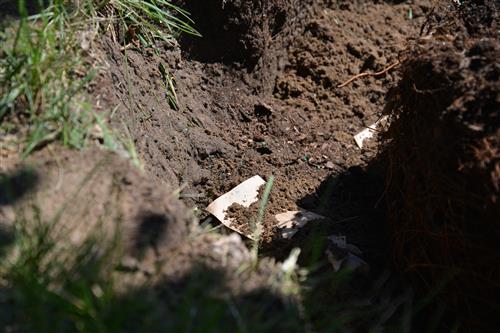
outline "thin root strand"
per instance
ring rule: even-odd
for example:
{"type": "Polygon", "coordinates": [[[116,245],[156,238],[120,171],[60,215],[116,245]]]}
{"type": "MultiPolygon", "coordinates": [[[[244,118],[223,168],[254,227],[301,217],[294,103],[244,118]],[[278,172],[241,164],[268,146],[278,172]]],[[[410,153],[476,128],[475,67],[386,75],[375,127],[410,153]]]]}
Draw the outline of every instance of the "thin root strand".
{"type": "Polygon", "coordinates": [[[356,75],[352,77],[343,83],[338,86],[338,88],[341,88],[346,86],[352,82],[360,78],[368,76],[373,76],[375,77],[383,75],[397,66],[402,62],[399,60],[384,69],[378,72],[372,73],[364,72],[356,75]]]}

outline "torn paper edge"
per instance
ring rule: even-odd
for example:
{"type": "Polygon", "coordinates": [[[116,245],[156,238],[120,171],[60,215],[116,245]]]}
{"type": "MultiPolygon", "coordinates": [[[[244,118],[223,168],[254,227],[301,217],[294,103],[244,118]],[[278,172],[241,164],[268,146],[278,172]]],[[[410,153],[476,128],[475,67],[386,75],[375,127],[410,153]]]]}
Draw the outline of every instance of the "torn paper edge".
{"type": "MultiPolygon", "coordinates": [[[[254,235],[243,232],[238,228],[232,225],[234,221],[226,216],[226,212],[230,206],[236,203],[248,208],[254,203],[258,201],[259,188],[266,183],[261,177],[257,175],[243,182],[218,198],[207,207],[205,210],[214,216],[224,225],[228,228],[252,240],[254,235]]],[[[325,217],[315,213],[302,209],[298,211],[288,211],[274,216],[278,222],[277,226],[280,230],[280,235],[285,239],[289,239],[295,235],[297,231],[311,221],[324,219],[325,217]]]]}
{"type": "Polygon", "coordinates": [[[329,240],[335,245],[340,248],[345,250],[358,256],[362,256],[362,251],[356,246],[347,242],[347,240],[346,236],[338,235],[333,235],[326,238],[329,240]]]}
{"type": "Polygon", "coordinates": [[[301,228],[311,221],[324,219],[325,217],[315,213],[302,209],[298,211],[289,211],[279,214],[275,215],[275,217],[278,222],[277,226],[280,230],[281,236],[285,239],[289,239],[293,237],[298,231],[301,228]]]}
{"type": "Polygon", "coordinates": [[[347,268],[351,270],[359,270],[363,272],[366,272],[370,270],[369,264],[361,258],[362,252],[358,247],[347,242],[347,237],[342,235],[332,235],[326,238],[340,249],[347,251],[347,254],[341,258],[337,258],[331,250],[326,250],[327,259],[332,265],[336,273],[343,267],[347,268]]]}
{"type": "Polygon", "coordinates": [[[235,231],[253,240],[253,236],[243,232],[232,225],[233,223],[232,219],[226,217],[226,212],[229,207],[234,204],[239,204],[245,207],[248,207],[252,204],[258,201],[259,188],[267,182],[259,176],[257,175],[248,179],[215,200],[205,210],[213,215],[224,225],[230,229],[235,231]]]}
{"type": "Polygon", "coordinates": [[[359,148],[362,149],[364,141],[368,139],[371,139],[377,131],[377,128],[387,122],[389,116],[385,116],[381,118],[378,121],[371,125],[366,128],[354,136],[354,139],[359,148]]]}

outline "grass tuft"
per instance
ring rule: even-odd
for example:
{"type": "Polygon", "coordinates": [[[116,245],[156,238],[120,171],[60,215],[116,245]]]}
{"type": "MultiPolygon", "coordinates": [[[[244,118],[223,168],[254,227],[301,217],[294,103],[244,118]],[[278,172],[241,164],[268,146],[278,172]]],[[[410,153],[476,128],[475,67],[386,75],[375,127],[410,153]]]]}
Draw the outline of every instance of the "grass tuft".
{"type": "Polygon", "coordinates": [[[111,17],[116,18],[115,23],[121,36],[121,41],[128,43],[133,41],[137,38],[143,46],[150,46],[155,45],[157,41],[162,41],[173,44],[180,33],[185,33],[197,36],[201,36],[197,30],[193,27],[194,22],[191,19],[188,12],[166,0],[102,0],[95,3],[93,7],[94,12],[102,15],[107,18],[111,17]]]}
{"type": "Polygon", "coordinates": [[[258,256],[259,248],[261,237],[263,230],[263,222],[266,208],[269,201],[269,197],[274,183],[275,177],[271,175],[268,180],[265,187],[262,198],[260,202],[259,211],[254,226],[253,238],[252,251],[252,259],[255,267],[258,261],[258,256]]]}
{"type": "Polygon", "coordinates": [[[79,101],[78,95],[92,78],[92,73],[82,76],[76,74],[77,69],[81,66],[81,58],[76,50],[74,34],[76,32],[69,28],[70,16],[61,0],[55,0],[38,15],[28,16],[24,0],[18,0],[21,17],[16,26],[5,29],[0,36],[0,93],[0,131],[19,133],[26,136],[25,156],[44,143],[59,139],[64,145],[77,148],[82,147],[91,127],[92,117],[84,108],[84,104],[79,101]]]}
{"type": "Polygon", "coordinates": [[[109,269],[115,242],[102,243],[96,235],[87,238],[80,245],[71,245],[59,231],[60,227],[58,220],[44,221],[38,208],[34,207],[29,217],[18,218],[15,222],[15,240],[8,255],[0,259],[2,263],[0,274],[1,287],[13,303],[6,306],[0,302],[0,306],[8,308],[13,318],[4,318],[3,328],[32,332],[104,332],[103,328],[108,325],[105,309],[115,296],[112,290],[113,282],[109,274],[109,269]]]}
{"type": "MultiPolygon", "coordinates": [[[[159,41],[172,43],[179,33],[199,34],[192,26],[188,13],[166,0],[82,0],[74,3],[63,0],[40,1],[40,7],[47,5],[37,14],[29,17],[25,0],[18,0],[20,19],[0,32],[0,135],[14,134],[23,141],[23,152],[24,156],[47,143],[59,140],[63,145],[73,148],[83,148],[90,140],[93,128],[105,120],[97,117],[90,104],[85,101],[85,89],[94,77],[95,71],[84,64],[81,45],[77,36],[81,31],[91,26],[106,32],[106,24],[112,24],[124,37],[124,41],[140,41],[143,46],[153,46],[159,41]]],[[[169,103],[175,108],[178,103],[173,78],[168,74],[166,81],[169,103]]]]}
{"type": "Polygon", "coordinates": [[[176,92],[176,86],[175,77],[168,71],[164,65],[160,63],[159,68],[161,74],[165,85],[167,99],[170,106],[173,110],[179,110],[179,105],[178,98],[176,92]]]}

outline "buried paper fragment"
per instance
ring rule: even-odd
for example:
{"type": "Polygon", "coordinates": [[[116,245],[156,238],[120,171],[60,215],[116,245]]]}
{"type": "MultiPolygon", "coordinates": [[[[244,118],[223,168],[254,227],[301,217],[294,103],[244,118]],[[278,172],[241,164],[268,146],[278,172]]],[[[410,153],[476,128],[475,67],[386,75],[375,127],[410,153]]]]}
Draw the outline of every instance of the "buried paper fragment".
{"type": "MultiPolygon", "coordinates": [[[[205,210],[216,217],[222,224],[231,229],[250,239],[255,239],[251,228],[244,228],[228,214],[232,205],[237,204],[247,208],[258,201],[259,190],[266,182],[259,176],[255,176],[240,184],[211,203],[205,210]]],[[[290,211],[275,215],[277,223],[274,227],[278,228],[280,236],[286,239],[291,238],[302,227],[310,221],[324,219],[323,216],[302,209],[298,211],[290,211]]]]}
{"type": "Polygon", "coordinates": [[[324,219],[324,217],[315,213],[304,210],[298,211],[289,211],[284,213],[278,214],[275,217],[278,222],[277,228],[279,228],[281,236],[286,239],[293,237],[298,231],[301,228],[311,221],[319,220],[324,219]]]}
{"type": "Polygon", "coordinates": [[[332,265],[335,271],[338,272],[342,268],[346,268],[353,271],[357,271],[367,273],[370,269],[369,265],[361,258],[362,254],[361,250],[357,246],[347,243],[346,237],[341,235],[333,235],[327,238],[330,242],[330,243],[326,251],[326,253],[328,260],[332,265]]]}
{"type": "Polygon", "coordinates": [[[205,210],[216,217],[219,221],[227,227],[251,239],[253,238],[251,234],[247,232],[243,232],[238,226],[234,224],[232,219],[227,216],[227,211],[231,205],[238,204],[244,207],[250,207],[250,205],[258,201],[259,188],[266,183],[264,179],[257,175],[243,182],[211,203],[205,210]]]}
{"type": "Polygon", "coordinates": [[[363,148],[363,144],[365,140],[370,139],[372,138],[377,131],[379,131],[379,127],[385,126],[389,117],[385,116],[381,118],[376,122],[363,130],[354,136],[354,139],[359,148],[363,148]]]}

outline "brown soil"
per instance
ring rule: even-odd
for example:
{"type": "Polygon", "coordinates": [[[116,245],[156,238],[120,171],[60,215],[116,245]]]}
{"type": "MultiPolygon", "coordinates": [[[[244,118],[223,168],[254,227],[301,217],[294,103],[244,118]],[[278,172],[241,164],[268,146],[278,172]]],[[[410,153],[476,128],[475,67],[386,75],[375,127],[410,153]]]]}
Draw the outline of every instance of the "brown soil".
{"type": "MultiPolygon", "coordinates": [[[[347,236],[348,242],[359,246],[372,267],[373,277],[390,265],[384,210],[381,206],[384,193],[384,164],[377,140],[368,141],[361,150],[356,145],[352,136],[382,117],[384,109],[391,111],[404,106],[420,119],[409,128],[402,126],[404,112],[397,114],[390,136],[398,146],[394,128],[402,135],[418,128],[428,139],[416,142],[433,155],[414,156],[415,145],[411,142],[393,151],[390,179],[402,177],[400,167],[407,166],[418,178],[404,189],[417,201],[404,202],[397,188],[388,188],[400,214],[405,204],[416,204],[407,213],[418,211],[421,198],[428,198],[425,186],[428,175],[418,167],[425,163],[434,167],[445,152],[468,157],[454,160],[455,176],[474,179],[464,188],[478,195],[470,205],[486,201],[495,204],[478,210],[498,217],[498,152],[490,147],[498,147],[498,69],[493,65],[498,55],[498,38],[489,34],[498,29],[496,16],[485,6],[463,7],[478,15],[462,14],[463,20],[443,20],[452,16],[446,6],[433,7],[430,0],[398,1],[359,0],[189,1],[175,1],[190,11],[203,38],[182,37],[179,46],[166,45],[154,50],[134,46],[125,48],[107,35],[97,41],[92,54],[102,65],[102,71],[89,90],[97,109],[114,110],[110,123],[117,130],[127,127],[145,169],[145,175],[133,170],[117,158],[101,151],[51,154],[47,148],[33,157],[50,190],[38,199],[53,213],[77,188],[104,156],[111,161],[83,192],[95,212],[87,217],[96,221],[106,210],[108,199],[119,204],[112,216],[123,218],[131,256],[149,271],[160,261],[162,272],[154,286],[176,287],[176,278],[182,291],[183,275],[189,275],[198,259],[213,268],[227,267],[223,261],[235,259],[227,276],[237,285],[238,267],[249,262],[248,252],[243,244],[224,245],[222,255],[219,235],[190,239],[190,218],[183,206],[198,208],[198,219],[218,226],[203,210],[210,202],[253,175],[276,177],[264,220],[264,253],[282,259],[293,245],[302,247],[301,261],[317,253],[323,258],[325,237],[335,233],[347,236]],[[327,219],[312,224],[295,236],[293,242],[276,241],[273,214],[300,207],[321,214],[327,219]],[[162,68],[166,68],[175,79],[178,106],[168,101],[162,68]],[[348,79],[363,72],[375,73],[392,68],[380,75],[368,75],[341,87],[348,79]],[[469,140],[454,144],[456,124],[469,140]],[[437,138],[432,133],[443,120],[449,121],[437,138]],[[179,192],[183,205],[171,197],[173,191],[179,192]],[[315,242],[318,230],[321,245],[308,243],[315,242]],[[426,117],[437,109],[438,116],[426,117]]],[[[234,288],[248,291],[268,280],[276,263],[264,259],[263,272],[234,288]]],[[[314,314],[318,323],[331,316],[324,304],[332,301],[331,293],[320,290],[313,302],[321,305],[314,314]]],[[[257,215],[258,203],[247,209],[232,207],[230,212],[242,226],[257,215]]],[[[68,211],[67,219],[89,211],[80,202],[68,211]]],[[[13,194],[21,201],[33,188],[22,188],[13,194]]],[[[346,298],[363,293],[367,289],[356,286],[346,298]]],[[[432,176],[446,181],[441,168],[432,176]]],[[[461,205],[459,211],[477,212],[461,205]]],[[[444,208],[448,202],[435,201],[444,208]]],[[[454,189],[446,186],[447,195],[454,189]]],[[[369,306],[378,302],[375,296],[369,306]]]]}
{"type": "Polygon", "coordinates": [[[294,18],[293,10],[296,0],[282,0],[270,1],[262,0],[250,1],[240,0],[224,1],[221,5],[209,1],[199,0],[192,1],[179,1],[179,5],[186,9],[197,23],[197,29],[201,31],[203,35],[202,39],[185,36],[181,39],[181,45],[189,54],[191,58],[204,62],[219,62],[229,64],[237,62],[251,69],[255,66],[261,57],[265,56],[274,36],[281,31],[288,18],[294,18]]]}
{"type": "MultiPolygon", "coordinates": [[[[14,241],[19,222],[28,222],[31,228],[37,222],[54,225],[51,236],[57,241],[58,260],[64,260],[64,256],[89,255],[85,260],[94,260],[89,256],[107,254],[108,247],[118,251],[119,261],[113,262],[113,276],[119,302],[136,302],[143,304],[154,302],[145,319],[139,314],[127,319],[127,328],[137,332],[154,322],[151,332],[180,331],[178,326],[187,324],[174,317],[194,307],[201,306],[199,316],[212,320],[213,310],[203,308],[204,304],[226,308],[228,298],[246,320],[258,320],[263,307],[287,309],[294,320],[276,324],[282,331],[301,332],[298,310],[290,306],[282,291],[281,266],[273,260],[262,259],[254,269],[241,269],[253,267],[253,262],[249,251],[238,235],[225,236],[204,231],[194,224],[193,217],[183,204],[173,196],[172,189],[154,183],[128,161],[111,152],[95,149],[80,152],[67,150],[51,144],[24,161],[4,160],[11,163],[0,164],[0,247],[3,263],[8,262],[3,249],[14,241]],[[96,240],[100,248],[91,247],[97,253],[80,253],[78,247],[90,238],[96,240]],[[185,310],[181,302],[187,302],[189,307],[185,310]]],[[[2,283],[0,305],[2,327],[14,332],[24,332],[22,323],[12,315],[16,290],[10,290],[2,283]]],[[[223,323],[217,325],[228,332],[236,331],[238,327],[229,311],[222,313],[223,323]]],[[[205,329],[206,321],[201,320],[196,326],[205,329]]],[[[88,268],[82,265],[76,274],[88,268]]],[[[266,314],[267,320],[274,319],[266,314]]]]}
{"type": "MultiPolygon", "coordinates": [[[[300,2],[294,10],[271,8],[272,13],[288,13],[282,29],[274,33],[268,44],[258,48],[264,53],[253,69],[249,70],[244,62],[213,56],[210,60],[202,59],[188,46],[183,50],[162,50],[162,56],[130,49],[125,54],[109,40],[101,45],[108,55],[109,75],[102,77],[98,93],[107,105],[119,105],[114,122],[120,126],[123,121],[129,128],[147,172],[153,177],[172,186],[183,186],[182,196],[188,204],[203,207],[245,179],[257,174],[276,176],[275,191],[283,193],[283,206],[292,210],[300,200],[314,193],[328,175],[341,173],[352,166],[364,165],[377,153],[374,145],[362,150],[356,147],[352,136],[378,119],[383,108],[385,93],[395,79],[394,71],[382,77],[359,80],[344,88],[336,88],[341,82],[362,71],[377,71],[394,62],[405,45],[406,37],[417,32],[429,7],[423,4],[413,5],[375,4],[369,1],[334,4],[328,1],[300,2]],[[176,78],[180,110],[173,110],[167,103],[159,69],[162,62],[176,78]],[[407,19],[410,7],[413,11],[413,20],[407,19]]],[[[221,10],[228,22],[243,22],[230,16],[240,3],[236,1],[221,10]]],[[[197,22],[203,35],[211,17],[200,15],[197,22]]],[[[250,36],[260,36],[260,29],[250,28],[244,32],[250,36]]],[[[315,208],[318,198],[311,198],[306,208],[315,208]]],[[[246,47],[238,44],[238,55],[246,47]]],[[[209,30],[206,34],[210,38],[214,33],[209,30]]],[[[190,40],[188,45],[198,43],[190,40]]],[[[246,13],[246,7],[239,15],[246,13]]]]}
{"type": "Polygon", "coordinates": [[[403,269],[411,273],[428,288],[448,279],[446,299],[467,323],[472,331],[485,331],[499,324],[496,314],[500,311],[500,304],[494,295],[500,293],[500,279],[498,243],[500,239],[500,69],[497,62],[500,57],[500,28],[499,3],[494,1],[466,1],[462,6],[450,5],[443,1],[422,31],[426,33],[414,42],[405,54],[406,59],[401,67],[402,79],[392,94],[387,107],[394,120],[387,136],[390,140],[388,148],[390,178],[387,193],[391,225],[393,230],[396,258],[403,269]],[[450,277],[452,271],[457,274],[450,277]]]}
{"type": "MultiPolygon", "coordinates": [[[[239,204],[232,204],[227,210],[227,216],[233,220],[233,225],[239,230],[246,235],[255,235],[259,213],[261,208],[261,195],[258,202],[252,204],[250,207],[245,207],[239,204]]],[[[259,240],[262,246],[270,246],[277,247],[277,244],[272,241],[279,241],[281,237],[279,235],[277,226],[278,222],[275,217],[276,214],[285,212],[288,210],[280,210],[279,208],[281,201],[275,199],[269,201],[266,205],[263,217],[261,222],[262,230],[260,230],[259,240]],[[272,203],[279,203],[277,205],[272,203]]]]}
{"type": "MultiPolygon", "coordinates": [[[[289,202],[287,194],[283,191],[279,191],[275,188],[271,188],[269,196],[265,206],[264,215],[262,216],[259,243],[266,250],[270,250],[275,254],[279,253],[281,247],[289,242],[282,238],[278,225],[278,221],[275,216],[278,214],[288,212],[291,208],[287,203],[289,202]]],[[[246,235],[254,235],[257,226],[256,226],[261,208],[265,186],[261,186],[259,190],[258,200],[248,207],[245,207],[239,204],[232,204],[226,211],[227,217],[231,218],[235,227],[246,235]]],[[[285,250],[288,248],[285,245],[285,250]]]]}
{"type": "Polygon", "coordinates": [[[256,216],[258,216],[259,209],[257,204],[250,207],[245,207],[239,204],[234,203],[226,211],[227,217],[235,221],[233,224],[235,228],[241,232],[246,235],[253,235],[255,231],[256,225],[256,216]]]}
{"type": "MultiPolygon", "coordinates": [[[[388,71],[385,75],[365,77],[341,88],[337,87],[352,76],[362,72],[378,72],[397,61],[399,53],[406,48],[406,38],[417,34],[430,8],[428,0],[402,4],[368,1],[325,1],[294,1],[260,2],[230,1],[223,8],[219,2],[193,1],[188,5],[204,38],[181,40],[181,49],[169,46],[159,50],[129,48],[125,51],[113,40],[104,38],[98,42],[95,57],[103,60],[105,70],[90,91],[99,106],[110,110],[117,107],[111,122],[115,128],[127,127],[148,176],[155,181],[180,190],[180,197],[188,207],[198,207],[201,221],[209,216],[201,210],[215,199],[249,177],[256,175],[276,177],[267,215],[303,208],[326,216],[324,236],[335,232],[347,234],[350,240],[364,249],[366,257],[386,263],[383,217],[379,204],[382,194],[383,173],[378,166],[368,166],[377,154],[377,141],[367,142],[362,150],[356,146],[352,136],[374,122],[382,116],[387,91],[398,79],[397,71],[388,71]],[[178,108],[172,107],[166,97],[167,90],[160,69],[163,65],[176,79],[178,108]],[[261,15],[250,15],[257,3],[261,3],[266,18],[260,27],[261,15]],[[242,40],[234,43],[223,43],[224,38],[242,40]],[[224,53],[226,45],[232,52],[224,53]],[[260,56],[248,56],[249,52],[260,56]]],[[[269,244],[269,254],[281,258],[287,255],[294,243],[276,241],[273,219],[265,218],[265,239],[269,244]]],[[[295,237],[298,243],[312,231],[306,228],[295,237]]]]}
{"type": "MultiPolygon", "coordinates": [[[[151,290],[146,290],[143,297],[152,292],[156,297],[163,292],[171,293],[181,281],[192,278],[201,279],[205,277],[218,278],[201,285],[205,290],[202,296],[207,298],[228,295],[238,298],[254,292],[268,290],[267,294],[258,296],[264,302],[279,302],[280,292],[278,286],[280,267],[275,261],[263,259],[254,270],[241,271],[241,267],[252,267],[252,262],[249,250],[238,235],[226,236],[206,232],[200,229],[191,213],[174,195],[172,189],[156,184],[128,161],[111,152],[98,149],[91,149],[80,152],[50,145],[23,161],[10,159],[10,163],[0,164],[0,241],[1,249],[13,240],[17,224],[27,220],[32,228],[36,222],[55,225],[52,236],[57,240],[59,248],[63,251],[73,252],[89,238],[96,239],[103,247],[117,245],[121,262],[116,263],[120,282],[118,286],[126,296],[132,289],[155,285],[151,290]]],[[[6,297],[0,301],[0,308],[10,299],[6,297]]],[[[158,305],[170,302],[160,300],[158,305]]]]}
{"type": "Polygon", "coordinates": [[[2,166],[1,172],[2,186],[2,193],[0,197],[0,216],[4,217],[0,222],[4,226],[12,226],[15,222],[14,218],[32,220],[40,214],[39,219],[46,224],[58,219],[58,233],[77,245],[95,231],[100,230],[99,234],[110,241],[120,232],[123,250],[129,255],[140,258],[176,248],[186,239],[190,231],[189,222],[191,218],[184,205],[172,197],[172,190],[165,186],[159,187],[149,180],[127,161],[113,153],[95,149],[79,152],[66,150],[53,145],[31,156],[25,161],[2,166]]]}

